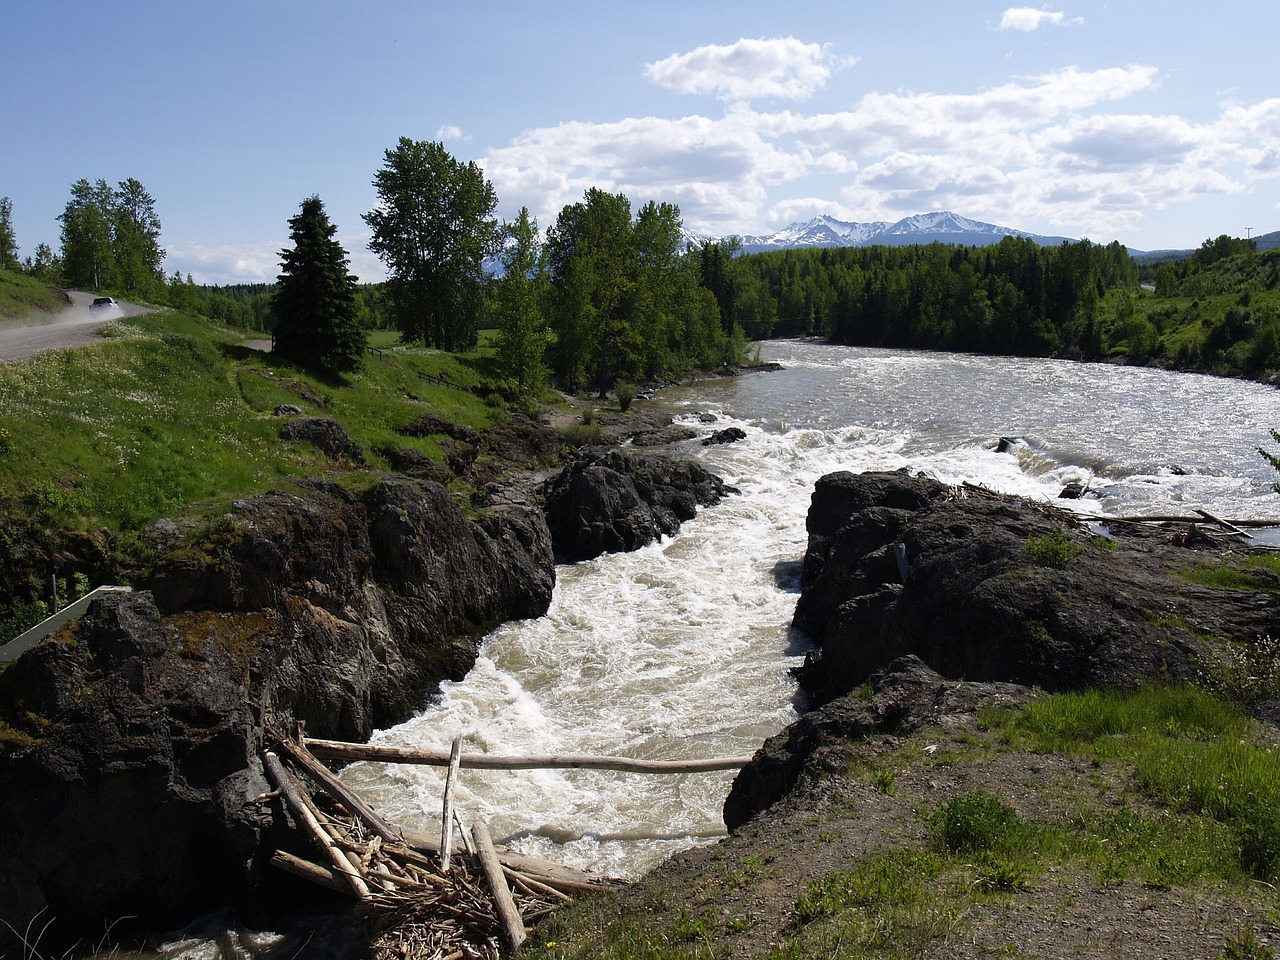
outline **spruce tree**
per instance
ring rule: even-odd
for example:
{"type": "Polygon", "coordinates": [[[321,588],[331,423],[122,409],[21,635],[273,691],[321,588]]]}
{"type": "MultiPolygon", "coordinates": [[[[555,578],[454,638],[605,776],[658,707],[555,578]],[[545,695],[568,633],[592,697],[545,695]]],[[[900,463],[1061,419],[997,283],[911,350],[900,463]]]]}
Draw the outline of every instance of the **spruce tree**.
{"type": "Polygon", "coordinates": [[[300,213],[289,221],[293,248],[281,252],[282,268],[272,306],[275,319],[273,352],[300,364],[329,373],[353,371],[360,365],[366,342],[365,333],[357,321],[356,278],[347,271],[349,261],[341,244],[333,238],[337,228],[330,223],[319,196],[312,196],[302,202],[300,213]]]}

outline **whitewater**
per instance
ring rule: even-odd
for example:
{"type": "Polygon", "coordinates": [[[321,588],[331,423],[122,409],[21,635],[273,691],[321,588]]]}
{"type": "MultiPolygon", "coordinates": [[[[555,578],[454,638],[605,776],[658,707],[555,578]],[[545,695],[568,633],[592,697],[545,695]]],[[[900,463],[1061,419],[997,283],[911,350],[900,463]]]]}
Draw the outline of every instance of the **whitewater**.
{"type": "MultiPolygon", "coordinates": [[[[702,433],[738,425],[748,437],[732,445],[681,444],[669,453],[696,457],[740,492],[688,522],[677,535],[638,551],[559,568],[551,608],[541,619],[504,625],[486,638],[476,665],[464,680],[449,684],[411,720],[375,734],[373,743],[445,749],[459,735],[465,752],[608,754],[655,760],[749,755],[794,719],[804,706],[788,670],[801,660],[810,642],[790,628],[806,541],[805,518],[814,481],[828,472],[910,469],[953,484],[974,483],[1029,499],[1055,501],[1091,516],[1190,513],[1198,506],[1224,518],[1259,519],[1280,516],[1274,473],[1256,449],[1273,445],[1268,428],[1280,423],[1275,389],[1259,384],[1109,365],[860,349],[801,342],[765,343],[762,356],[784,368],[665,390],[650,401],[702,433]],[[1057,495],[1071,481],[1088,488],[1088,497],[1069,503],[1057,495]]],[[[496,834],[521,851],[606,874],[635,877],[675,851],[722,833],[721,807],[733,774],[646,775],[566,770],[499,772],[463,770],[456,798],[463,822],[485,819],[496,834]]],[[[347,768],[342,777],[390,819],[429,833],[438,832],[444,773],[434,768],[361,763],[347,768]]]]}

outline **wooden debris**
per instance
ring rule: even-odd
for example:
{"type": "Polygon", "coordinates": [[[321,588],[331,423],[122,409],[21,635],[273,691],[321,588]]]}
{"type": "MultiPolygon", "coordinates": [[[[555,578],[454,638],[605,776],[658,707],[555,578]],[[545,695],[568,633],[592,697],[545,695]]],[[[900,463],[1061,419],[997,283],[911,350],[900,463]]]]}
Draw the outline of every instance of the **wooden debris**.
{"type": "Polygon", "coordinates": [[[447,873],[450,869],[454,820],[453,790],[456,782],[460,764],[462,739],[459,735],[453,739],[448,765],[448,770],[443,798],[441,856],[442,870],[447,873]]]}
{"type": "MultiPolygon", "coordinates": [[[[532,857],[496,851],[484,823],[460,832],[467,852],[454,851],[447,871],[440,868],[439,846],[431,839],[383,820],[305,748],[305,744],[282,739],[277,750],[262,754],[266,771],[310,844],[322,852],[326,865],[280,849],[272,856],[271,865],[323,887],[356,897],[371,931],[371,960],[496,960],[525,940],[527,926],[572,899],[571,894],[604,889],[611,881],[532,857]],[[322,791],[311,794],[307,779],[322,791]],[[293,765],[298,775],[288,769],[283,760],[293,765]]],[[[451,808],[445,821],[452,826],[458,815],[451,808]]]]}
{"type": "MultiPolygon", "coordinates": [[[[470,769],[501,769],[505,770],[559,768],[609,770],[622,772],[676,774],[740,769],[750,762],[751,757],[737,757],[694,760],[664,761],[590,755],[535,755],[519,756],[480,754],[461,754],[460,766],[470,769]]],[[[444,766],[450,764],[450,755],[440,751],[355,743],[309,738],[305,738],[304,745],[317,757],[349,761],[361,760],[444,766]]]]}
{"type": "Polygon", "coordinates": [[[507,944],[510,950],[516,951],[527,937],[526,931],[492,842],[487,826],[482,820],[472,825],[472,836],[476,846],[479,859],[493,896],[493,901],[504,930],[507,944]]]}

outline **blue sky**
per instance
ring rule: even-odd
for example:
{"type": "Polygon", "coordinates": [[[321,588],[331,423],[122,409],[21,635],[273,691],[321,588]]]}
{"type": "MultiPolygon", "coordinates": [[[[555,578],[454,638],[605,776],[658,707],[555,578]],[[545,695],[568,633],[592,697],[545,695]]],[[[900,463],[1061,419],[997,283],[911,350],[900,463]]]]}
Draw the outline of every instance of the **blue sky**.
{"type": "Polygon", "coordinates": [[[668,2],[489,2],[277,0],[4,0],[0,195],[12,199],[14,229],[24,257],[40,242],[59,246],[58,217],[76,179],[139,180],[156,199],[166,266],[208,283],[272,281],[292,217],[305,197],[319,194],[361,280],[383,278],[361,217],[376,203],[371,179],[399,137],[442,141],[456,158],[480,162],[497,191],[502,219],[526,204],[544,228],[590,186],[679,204],[687,227],[706,234],[763,233],[824,213],[855,221],[889,220],[937,210],[1044,234],[1120,241],[1135,249],[1193,247],[1216,235],[1280,230],[1280,78],[1275,69],[1280,3],[1126,0],[1017,6],[982,2],[668,2]]]}

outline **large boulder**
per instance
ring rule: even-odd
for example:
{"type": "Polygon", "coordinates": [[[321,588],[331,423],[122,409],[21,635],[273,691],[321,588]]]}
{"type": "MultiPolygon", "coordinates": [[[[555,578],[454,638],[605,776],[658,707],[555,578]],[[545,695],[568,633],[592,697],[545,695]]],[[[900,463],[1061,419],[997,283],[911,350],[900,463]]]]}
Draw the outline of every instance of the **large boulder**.
{"type": "Polygon", "coordinates": [[[839,473],[823,478],[815,487],[808,520],[809,542],[794,623],[820,647],[796,673],[815,706],[848,693],[901,656],[912,654],[946,677],[984,681],[1005,681],[1058,690],[1196,677],[1204,634],[1244,637],[1266,632],[1277,616],[1274,599],[1263,604],[1194,586],[1176,574],[1176,566],[1194,562],[1185,548],[1173,545],[1168,531],[1127,525],[1108,539],[1093,537],[1077,516],[1054,506],[908,475],[839,473]]]}
{"type": "Polygon", "coordinates": [[[589,454],[569,465],[548,483],[545,494],[547,521],[559,562],[575,562],[591,559],[604,553],[631,551],[677,531],[681,523],[695,517],[698,507],[714,504],[735,490],[695,462],[612,450],[602,454],[589,454]]]}

